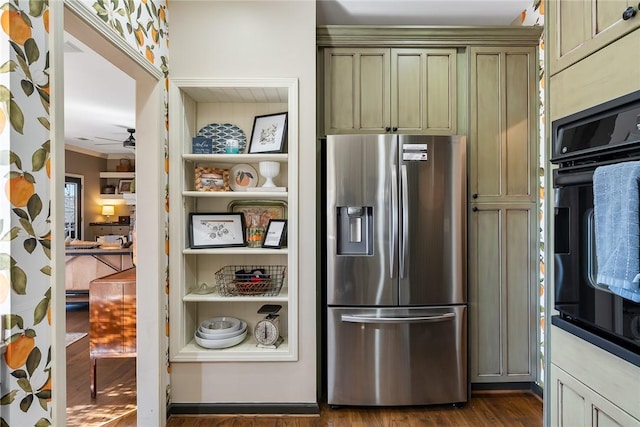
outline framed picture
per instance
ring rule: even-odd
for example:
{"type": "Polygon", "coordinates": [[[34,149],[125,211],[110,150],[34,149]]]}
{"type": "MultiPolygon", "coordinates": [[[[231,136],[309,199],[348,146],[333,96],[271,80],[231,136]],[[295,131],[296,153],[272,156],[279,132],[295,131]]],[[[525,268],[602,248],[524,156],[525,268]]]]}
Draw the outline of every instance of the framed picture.
{"type": "Polygon", "coordinates": [[[281,113],[258,116],[255,117],[248,153],[281,153],[284,149],[284,145],[287,133],[287,111],[281,113]]]}
{"type": "Polygon", "coordinates": [[[205,167],[197,166],[195,169],[195,191],[229,191],[229,170],[227,169],[205,167]]]}
{"type": "Polygon", "coordinates": [[[119,180],[118,187],[118,193],[121,194],[127,193],[131,193],[131,189],[133,182],[133,180],[119,180]]]}
{"type": "Polygon", "coordinates": [[[226,213],[189,213],[189,219],[190,241],[190,248],[214,248],[225,247],[246,246],[244,219],[243,213],[226,213]]]}
{"type": "Polygon", "coordinates": [[[263,248],[280,248],[284,246],[286,241],[286,234],[287,220],[271,219],[268,224],[265,235],[262,245],[263,248]]]}

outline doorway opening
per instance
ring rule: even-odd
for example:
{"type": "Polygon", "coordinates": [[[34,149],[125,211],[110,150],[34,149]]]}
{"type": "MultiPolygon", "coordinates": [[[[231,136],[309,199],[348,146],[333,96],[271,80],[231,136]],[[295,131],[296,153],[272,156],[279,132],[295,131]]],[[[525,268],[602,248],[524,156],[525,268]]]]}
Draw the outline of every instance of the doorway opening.
{"type": "MultiPolygon", "coordinates": [[[[87,385],[76,391],[85,397],[90,395],[89,337],[82,338],[66,347],[62,342],[65,327],[74,321],[64,310],[65,288],[54,286],[55,320],[55,375],[60,385],[53,390],[55,405],[54,416],[58,419],[66,418],[66,425],[103,425],[110,419],[125,416],[140,425],[161,425],[166,418],[166,380],[163,374],[165,366],[155,349],[160,348],[164,330],[157,319],[164,318],[163,308],[166,304],[163,290],[157,285],[165,280],[161,275],[165,269],[163,252],[151,249],[160,247],[160,230],[164,228],[164,216],[157,213],[163,212],[162,177],[157,171],[162,170],[164,154],[162,143],[165,139],[163,94],[164,82],[161,71],[152,66],[130,46],[126,46],[88,10],[79,3],[70,0],[62,6],[64,17],[64,28],[58,23],[53,32],[58,40],[63,40],[65,30],[117,67],[135,81],[135,123],[126,127],[136,129],[136,152],[135,166],[137,191],[134,198],[138,205],[137,213],[146,219],[135,228],[139,243],[137,261],[133,271],[135,295],[145,294],[145,304],[136,304],[137,320],[133,330],[156,330],[158,334],[148,333],[136,337],[138,352],[135,358],[127,357],[99,360],[97,370],[97,397],[88,405],[77,404],[66,396],[74,392],[73,375],[77,373],[87,385]],[[81,345],[84,338],[87,351],[81,349],[75,352],[88,359],[81,365],[74,362],[72,348],[81,345]],[[119,399],[98,407],[101,397],[112,397],[116,393],[119,399]],[[120,368],[130,373],[131,382],[125,384],[120,368]],[[98,413],[108,418],[92,421],[88,418],[98,413]],[[120,365],[129,363],[127,367],[115,366],[109,375],[109,364],[120,365]],[[74,406],[78,412],[72,416],[67,406],[74,406]],[[136,366],[145,366],[144,370],[137,371],[136,366]],[[137,280],[141,275],[145,280],[137,280]]],[[[87,189],[88,185],[85,173],[85,222],[90,225],[92,209],[102,212],[103,202],[92,201],[87,189]]],[[[64,201],[64,185],[56,184],[53,191],[54,204],[64,201]]],[[[64,140],[60,134],[54,141],[52,152],[58,153],[58,158],[64,158],[64,148],[54,142],[64,140]]],[[[56,272],[56,282],[65,281],[62,265],[56,272]]],[[[64,59],[55,59],[54,68],[65,69],[64,59]]],[[[55,103],[58,111],[65,111],[60,95],[55,103]]],[[[64,230],[62,215],[56,221],[56,229],[64,230]]],[[[84,239],[89,238],[86,226],[83,232],[84,239]]],[[[64,128],[58,119],[57,129],[64,128]]],[[[120,216],[116,210],[115,219],[120,216]]],[[[95,168],[96,174],[101,168],[95,168]]]]}

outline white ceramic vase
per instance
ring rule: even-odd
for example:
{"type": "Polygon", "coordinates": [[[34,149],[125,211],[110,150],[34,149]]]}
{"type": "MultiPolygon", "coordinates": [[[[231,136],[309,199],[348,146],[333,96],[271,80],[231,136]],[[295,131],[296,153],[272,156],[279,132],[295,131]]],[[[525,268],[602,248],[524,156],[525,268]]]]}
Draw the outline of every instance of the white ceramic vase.
{"type": "Polygon", "coordinates": [[[259,164],[259,169],[260,173],[266,180],[262,187],[275,187],[273,180],[279,173],[280,169],[280,163],[272,161],[260,161],[259,164]]]}

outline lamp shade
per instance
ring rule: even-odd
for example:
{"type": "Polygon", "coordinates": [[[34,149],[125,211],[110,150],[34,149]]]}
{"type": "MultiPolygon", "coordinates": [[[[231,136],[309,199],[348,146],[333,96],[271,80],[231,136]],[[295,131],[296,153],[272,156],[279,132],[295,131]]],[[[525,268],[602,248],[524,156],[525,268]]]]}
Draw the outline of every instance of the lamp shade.
{"type": "Polygon", "coordinates": [[[113,205],[103,205],[101,214],[104,216],[110,216],[115,214],[115,210],[113,205]]]}

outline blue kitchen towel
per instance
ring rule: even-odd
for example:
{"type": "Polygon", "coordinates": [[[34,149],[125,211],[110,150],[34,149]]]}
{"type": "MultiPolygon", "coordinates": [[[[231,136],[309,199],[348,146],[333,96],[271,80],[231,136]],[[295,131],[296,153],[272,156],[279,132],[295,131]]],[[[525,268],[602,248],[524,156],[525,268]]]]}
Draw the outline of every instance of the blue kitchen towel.
{"type": "Polygon", "coordinates": [[[594,209],[597,267],[598,265],[597,282],[608,286],[611,292],[625,298],[640,303],[640,292],[639,283],[636,277],[640,272],[640,161],[620,163],[596,168],[593,177],[594,209]]]}

